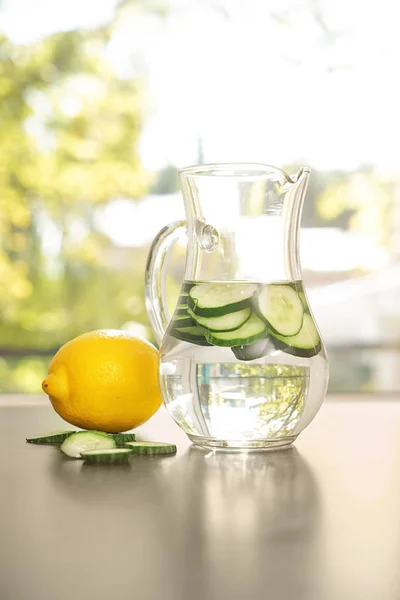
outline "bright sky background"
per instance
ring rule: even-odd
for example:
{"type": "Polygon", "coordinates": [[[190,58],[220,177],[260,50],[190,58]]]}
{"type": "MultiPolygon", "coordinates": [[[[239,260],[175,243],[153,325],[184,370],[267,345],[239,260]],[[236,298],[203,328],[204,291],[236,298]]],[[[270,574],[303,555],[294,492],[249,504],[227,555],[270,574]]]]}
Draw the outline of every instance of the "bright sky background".
{"type": "MultiPolygon", "coordinates": [[[[120,23],[109,49],[110,59],[121,74],[146,74],[149,89],[147,114],[141,147],[144,164],[150,168],[159,168],[170,162],[180,167],[194,162],[197,154],[197,137],[202,135],[206,161],[256,161],[279,165],[300,160],[316,168],[353,168],[363,163],[372,163],[382,168],[397,171],[400,166],[400,155],[398,151],[400,91],[397,80],[400,39],[398,32],[398,4],[392,0],[369,2],[362,0],[324,0],[321,4],[325,21],[334,34],[329,43],[311,15],[312,0],[225,0],[228,16],[211,6],[212,1],[171,0],[172,10],[165,21],[139,10],[120,23]],[[272,13],[288,20],[289,25],[279,24],[272,13]]],[[[57,30],[93,26],[108,20],[113,12],[116,0],[3,0],[0,26],[15,42],[26,43],[57,30]]]]}
{"type": "MultiPolygon", "coordinates": [[[[139,8],[120,20],[108,49],[109,59],[120,76],[145,77],[147,86],[147,109],[141,144],[142,159],[147,168],[158,169],[170,163],[180,167],[196,162],[198,138],[202,137],[206,161],[258,161],[280,166],[293,162],[302,162],[315,168],[355,168],[364,163],[371,163],[384,170],[399,172],[400,155],[398,151],[400,91],[397,80],[400,45],[396,2],[389,0],[370,3],[363,0],[322,0],[318,5],[322,7],[324,21],[330,31],[327,37],[312,15],[313,0],[225,0],[226,12],[215,7],[212,0],[170,0],[171,9],[166,20],[139,8]]],[[[3,0],[0,16],[0,28],[17,43],[30,43],[57,30],[94,27],[112,18],[116,0],[3,0]]],[[[116,244],[124,246],[148,244],[162,226],[174,219],[183,217],[183,205],[179,195],[135,203],[117,199],[97,215],[99,223],[116,244]]],[[[334,230],[327,241],[327,231],[302,232],[302,266],[317,270],[333,270],[359,266],[380,267],[387,261],[387,255],[367,238],[355,240],[354,235],[334,230]],[[315,245],[327,249],[315,255],[315,245]]],[[[58,232],[47,223],[42,239],[49,255],[58,253],[58,232]]]]}

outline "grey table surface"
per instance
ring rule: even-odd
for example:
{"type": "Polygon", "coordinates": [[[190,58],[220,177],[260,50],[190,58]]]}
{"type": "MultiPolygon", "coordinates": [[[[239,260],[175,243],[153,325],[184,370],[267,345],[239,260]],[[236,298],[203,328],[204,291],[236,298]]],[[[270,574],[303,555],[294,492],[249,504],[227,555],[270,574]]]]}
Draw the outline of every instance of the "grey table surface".
{"type": "Polygon", "coordinates": [[[35,405],[35,400],[4,398],[0,401],[0,539],[0,600],[157,600],[221,600],[267,598],[274,600],[400,600],[400,402],[375,397],[373,401],[327,401],[310,427],[301,435],[293,448],[280,452],[257,454],[232,454],[205,452],[192,447],[184,435],[162,410],[138,431],[143,438],[177,442],[179,450],[176,456],[160,458],[136,457],[128,467],[94,467],[64,458],[56,448],[27,445],[24,437],[60,427],[61,421],[48,405],[35,405]]]}

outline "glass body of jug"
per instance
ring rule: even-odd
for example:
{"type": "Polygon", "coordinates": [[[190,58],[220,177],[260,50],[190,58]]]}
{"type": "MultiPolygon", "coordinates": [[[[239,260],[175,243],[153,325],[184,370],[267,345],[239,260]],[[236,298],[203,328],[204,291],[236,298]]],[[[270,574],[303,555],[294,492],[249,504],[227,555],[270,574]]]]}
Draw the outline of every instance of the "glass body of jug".
{"type": "Polygon", "coordinates": [[[326,353],[303,287],[299,256],[299,233],[302,209],[310,171],[304,167],[293,177],[278,168],[257,164],[215,164],[190,167],[179,172],[185,207],[186,221],[172,223],[159,233],[150,250],[146,271],[146,304],[152,326],[160,346],[160,384],[165,405],[173,418],[195,444],[207,447],[241,450],[261,450],[288,447],[310,422],[318,411],[325,395],[328,379],[328,366],[326,353]],[[167,313],[165,282],[168,253],[173,243],[184,232],[188,237],[185,275],[177,305],[172,316],[167,313]]]}

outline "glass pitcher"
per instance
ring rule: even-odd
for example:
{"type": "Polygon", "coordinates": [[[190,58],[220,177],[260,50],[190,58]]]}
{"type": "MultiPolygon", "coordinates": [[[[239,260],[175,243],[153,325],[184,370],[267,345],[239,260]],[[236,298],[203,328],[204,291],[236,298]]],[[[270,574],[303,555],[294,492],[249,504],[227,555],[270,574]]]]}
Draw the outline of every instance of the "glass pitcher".
{"type": "Polygon", "coordinates": [[[159,232],[151,247],[146,268],[146,305],[152,327],[160,346],[159,378],[164,402],[169,413],[193,443],[204,447],[243,450],[275,449],[288,447],[315,416],[324,398],[328,380],[328,366],[326,352],[310,308],[302,282],[299,255],[299,236],[302,208],[310,173],[309,168],[301,168],[294,177],[275,167],[259,164],[212,164],[184,168],[179,173],[187,220],[173,223],[159,232]],[[168,314],[166,298],[166,262],[173,243],[186,232],[187,238],[186,268],[179,299],[172,317],[168,314]]]}

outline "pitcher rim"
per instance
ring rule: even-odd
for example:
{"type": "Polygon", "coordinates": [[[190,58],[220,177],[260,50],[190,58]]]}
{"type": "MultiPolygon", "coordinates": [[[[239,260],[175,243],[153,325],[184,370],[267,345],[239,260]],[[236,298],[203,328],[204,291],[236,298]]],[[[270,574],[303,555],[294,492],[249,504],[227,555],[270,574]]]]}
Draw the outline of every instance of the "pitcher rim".
{"type": "Polygon", "coordinates": [[[246,179],[262,179],[274,173],[280,174],[281,178],[283,176],[288,183],[292,184],[296,183],[303,174],[312,172],[309,167],[301,167],[295,175],[290,175],[280,168],[269,164],[254,162],[222,162],[220,163],[207,163],[187,166],[178,170],[178,175],[186,177],[194,176],[199,177],[234,177],[246,179]],[[233,173],[222,173],[230,169],[233,173]],[[249,172],[239,173],[240,170],[244,171],[248,170],[249,172]],[[216,170],[216,173],[209,173],[216,170]]]}

